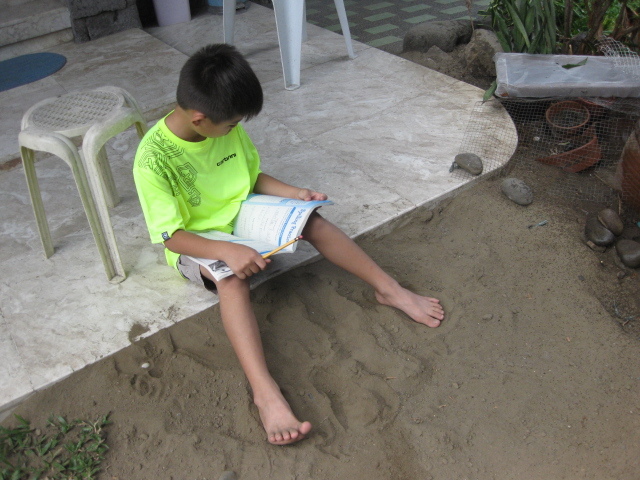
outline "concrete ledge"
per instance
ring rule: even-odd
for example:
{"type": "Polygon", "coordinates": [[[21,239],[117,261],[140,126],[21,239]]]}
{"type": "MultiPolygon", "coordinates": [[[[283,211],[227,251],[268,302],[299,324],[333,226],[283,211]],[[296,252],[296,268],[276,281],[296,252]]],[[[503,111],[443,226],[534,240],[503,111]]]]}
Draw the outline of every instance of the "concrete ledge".
{"type": "Polygon", "coordinates": [[[13,44],[71,28],[71,22],[68,8],[56,0],[38,0],[4,8],[0,25],[0,46],[13,44]]]}

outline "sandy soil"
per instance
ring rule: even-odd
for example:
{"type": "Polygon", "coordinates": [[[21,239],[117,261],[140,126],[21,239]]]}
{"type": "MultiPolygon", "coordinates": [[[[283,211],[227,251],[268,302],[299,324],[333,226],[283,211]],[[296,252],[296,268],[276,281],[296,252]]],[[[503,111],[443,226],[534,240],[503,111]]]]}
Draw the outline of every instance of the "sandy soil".
{"type": "MultiPolygon", "coordinates": [[[[585,212],[598,210],[602,205],[577,204],[542,194],[544,171],[516,170],[509,173],[528,180],[536,190],[536,202],[525,208],[508,201],[499,191],[501,176],[485,180],[441,205],[418,211],[409,222],[383,238],[362,238],[361,245],[405,286],[443,299],[448,318],[437,330],[419,326],[391,309],[377,305],[368,287],[324,261],[295,270],[257,288],[254,294],[269,363],[298,416],[315,424],[311,437],[294,446],[277,447],[267,444],[240,368],[222,330],[217,306],[149,337],[33,396],[15,411],[39,426],[52,412],[74,418],[96,418],[110,411],[113,424],[108,427],[109,450],[100,479],[218,479],[224,471],[234,471],[241,480],[273,478],[294,479],[631,479],[640,477],[640,272],[622,267],[614,252],[596,253],[585,246],[582,237],[585,212]],[[547,219],[545,227],[527,227],[547,219]]],[[[625,235],[640,235],[631,227],[625,235]]]]}

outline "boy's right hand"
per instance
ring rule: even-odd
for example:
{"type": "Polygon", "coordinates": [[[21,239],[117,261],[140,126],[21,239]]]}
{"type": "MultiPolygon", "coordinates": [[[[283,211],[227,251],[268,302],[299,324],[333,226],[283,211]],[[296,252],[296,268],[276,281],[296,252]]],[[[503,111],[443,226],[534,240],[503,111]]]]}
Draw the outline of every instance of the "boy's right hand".
{"type": "Polygon", "coordinates": [[[247,246],[228,242],[224,242],[225,244],[219,259],[225,262],[227,265],[238,278],[243,279],[247,278],[265,269],[270,261],[269,259],[265,259],[255,250],[247,246]]]}

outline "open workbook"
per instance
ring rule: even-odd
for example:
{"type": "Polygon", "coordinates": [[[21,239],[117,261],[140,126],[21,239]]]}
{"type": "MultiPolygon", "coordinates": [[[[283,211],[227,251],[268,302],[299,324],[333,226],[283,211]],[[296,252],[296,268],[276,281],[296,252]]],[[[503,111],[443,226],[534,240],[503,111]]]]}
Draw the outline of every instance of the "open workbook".
{"type": "MultiPolygon", "coordinates": [[[[330,200],[318,201],[306,201],[268,195],[252,194],[242,203],[234,224],[233,234],[213,230],[204,232],[192,232],[209,239],[233,242],[248,246],[264,255],[291,241],[300,235],[309,217],[313,211],[324,205],[330,205],[334,203],[330,200]]],[[[233,274],[230,268],[222,260],[188,257],[208,269],[217,281],[233,274]]],[[[296,250],[297,243],[294,242],[276,253],[290,253],[296,250]]]]}

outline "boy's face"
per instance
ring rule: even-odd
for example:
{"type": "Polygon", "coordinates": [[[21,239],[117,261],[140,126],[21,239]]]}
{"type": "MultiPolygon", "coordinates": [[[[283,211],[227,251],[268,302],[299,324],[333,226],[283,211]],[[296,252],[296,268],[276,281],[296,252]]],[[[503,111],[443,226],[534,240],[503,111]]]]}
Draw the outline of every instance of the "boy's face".
{"type": "Polygon", "coordinates": [[[206,116],[195,125],[195,129],[201,136],[209,138],[215,138],[224,136],[231,132],[232,129],[242,120],[243,116],[238,116],[229,120],[218,123],[214,123],[206,116]]]}

